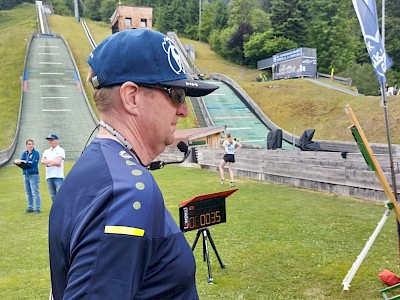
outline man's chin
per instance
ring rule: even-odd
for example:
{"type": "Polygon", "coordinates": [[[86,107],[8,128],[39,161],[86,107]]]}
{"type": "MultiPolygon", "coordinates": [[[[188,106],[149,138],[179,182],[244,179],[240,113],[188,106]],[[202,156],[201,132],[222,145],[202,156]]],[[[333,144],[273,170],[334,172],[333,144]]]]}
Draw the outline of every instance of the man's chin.
{"type": "Polygon", "coordinates": [[[175,140],[175,136],[173,135],[171,136],[167,139],[166,138],[165,145],[165,146],[169,146],[169,145],[173,144],[174,140],[175,140]]]}

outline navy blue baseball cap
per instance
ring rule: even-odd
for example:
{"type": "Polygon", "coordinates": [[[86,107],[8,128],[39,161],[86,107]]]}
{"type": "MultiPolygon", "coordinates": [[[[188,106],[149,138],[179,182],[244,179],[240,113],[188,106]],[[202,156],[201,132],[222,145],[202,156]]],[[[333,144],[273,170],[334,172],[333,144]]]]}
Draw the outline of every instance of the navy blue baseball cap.
{"type": "Polygon", "coordinates": [[[108,37],[99,44],[90,54],[87,61],[93,71],[94,75],[92,79],[92,84],[94,88],[100,88],[123,84],[128,81],[138,84],[151,84],[163,86],[168,88],[173,87],[181,88],[185,90],[187,96],[197,97],[204,96],[216,90],[218,86],[189,78],[186,74],[182,59],[175,44],[170,38],[159,32],[148,29],[129,29],[114,34],[108,37]]]}
{"type": "Polygon", "coordinates": [[[48,140],[58,140],[59,139],[57,135],[53,134],[49,134],[49,136],[45,138],[48,140]]]}

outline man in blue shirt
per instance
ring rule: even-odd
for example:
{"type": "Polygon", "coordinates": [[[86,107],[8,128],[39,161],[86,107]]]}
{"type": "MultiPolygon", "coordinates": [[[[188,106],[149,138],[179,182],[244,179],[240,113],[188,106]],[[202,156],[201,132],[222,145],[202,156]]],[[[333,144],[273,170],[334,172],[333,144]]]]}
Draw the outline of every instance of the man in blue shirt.
{"type": "Polygon", "coordinates": [[[24,184],[27,197],[27,206],[26,213],[31,213],[35,212],[37,213],[41,213],[41,198],[39,188],[40,178],[38,166],[40,156],[39,152],[34,149],[34,142],[31,138],[26,141],[26,146],[27,150],[23,152],[20,159],[15,159],[13,163],[22,168],[22,170],[24,177],[24,184]],[[35,210],[33,205],[33,201],[35,201],[35,210]]]}
{"type": "Polygon", "coordinates": [[[94,100],[100,116],[98,135],[85,150],[65,179],[52,206],[49,223],[49,247],[53,299],[119,299],[180,299],[185,300],[198,299],[195,283],[195,261],[191,250],[184,236],[165,206],[162,194],[147,166],[174,141],[174,134],[179,117],[186,117],[189,111],[185,101],[186,96],[200,97],[214,91],[217,86],[188,78],[178,51],[173,41],[161,33],[146,29],[132,29],[117,33],[105,39],[88,57],[90,68],[88,79],[95,89],[94,100]]]}

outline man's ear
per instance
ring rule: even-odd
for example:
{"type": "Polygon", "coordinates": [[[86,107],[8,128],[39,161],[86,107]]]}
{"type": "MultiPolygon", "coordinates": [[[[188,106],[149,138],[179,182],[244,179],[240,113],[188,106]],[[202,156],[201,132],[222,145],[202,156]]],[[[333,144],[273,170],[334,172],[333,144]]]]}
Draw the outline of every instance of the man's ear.
{"type": "Polygon", "coordinates": [[[137,114],[138,104],[138,89],[139,89],[138,85],[132,82],[125,82],[121,87],[119,93],[120,91],[120,96],[122,104],[126,111],[130,113],[135,115],[137,114]]]}

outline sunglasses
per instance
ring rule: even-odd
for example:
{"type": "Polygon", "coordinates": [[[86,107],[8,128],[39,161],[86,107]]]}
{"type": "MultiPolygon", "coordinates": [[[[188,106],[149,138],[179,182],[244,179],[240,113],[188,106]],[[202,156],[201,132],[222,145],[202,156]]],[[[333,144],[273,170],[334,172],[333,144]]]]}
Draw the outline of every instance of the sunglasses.
{"type": "Polygon", "coordinates": [[[174,106],[179,106],[183,104],[185,102],[186,94],[185,90],[181,88],[169,88],[162,86],[158,85],[144,84],[140,83],[139,86],[151,89],[156,89],[161,90],[167,93],[171,101],[174,106]]]}

